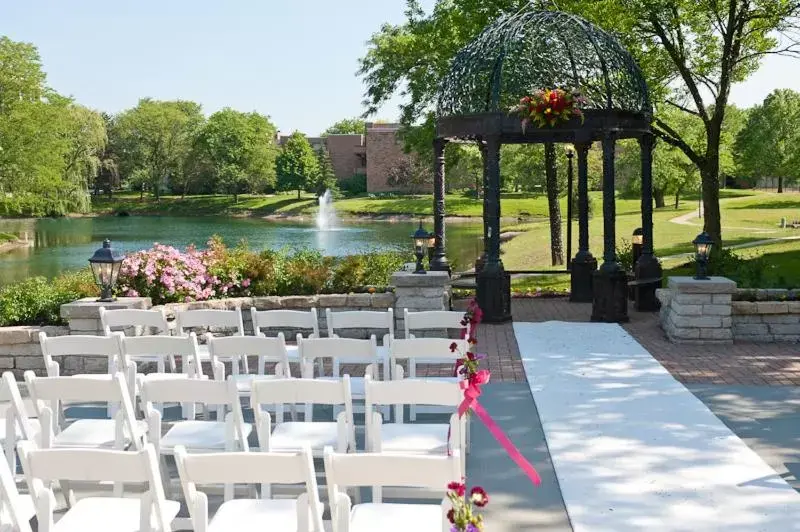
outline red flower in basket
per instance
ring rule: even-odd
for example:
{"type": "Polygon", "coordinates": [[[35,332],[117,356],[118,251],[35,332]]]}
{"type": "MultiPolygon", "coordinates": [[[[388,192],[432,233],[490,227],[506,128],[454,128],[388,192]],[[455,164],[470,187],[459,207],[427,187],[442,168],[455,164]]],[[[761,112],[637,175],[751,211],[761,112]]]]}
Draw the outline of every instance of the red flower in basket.
{"type": "Polygon", "coordinates": [[[566,122],[574,118],[579,118],[583,121],[583,114],[580,108],[585,103],[585,99],[577,92],[558,88],[554,89],[537,90],[531,95],[521,98],[519,104],[511,108],[510,112],[519,115],[521,119],[523,134],[528,123],[532,121],[536,123],[538,127],[548,126],[552,127],[560,123],[566,122]]]}

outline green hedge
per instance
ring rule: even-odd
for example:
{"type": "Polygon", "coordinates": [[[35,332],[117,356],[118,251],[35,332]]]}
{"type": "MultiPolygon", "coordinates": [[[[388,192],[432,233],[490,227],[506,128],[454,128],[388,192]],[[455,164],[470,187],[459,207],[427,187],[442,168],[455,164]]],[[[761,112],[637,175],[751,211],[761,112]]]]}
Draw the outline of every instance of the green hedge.
{"type": "Polygon", "coordinates": [[[88,268],[83,270],[63,274],[51,280],[41,277],[35,277],[3,287],[0,291],[0,326],[25,325],[46,325],[63,323],[59,314],[61,305],[84,297],[97,295],[97,289],[93,281],[91,272],[88,268]]]}

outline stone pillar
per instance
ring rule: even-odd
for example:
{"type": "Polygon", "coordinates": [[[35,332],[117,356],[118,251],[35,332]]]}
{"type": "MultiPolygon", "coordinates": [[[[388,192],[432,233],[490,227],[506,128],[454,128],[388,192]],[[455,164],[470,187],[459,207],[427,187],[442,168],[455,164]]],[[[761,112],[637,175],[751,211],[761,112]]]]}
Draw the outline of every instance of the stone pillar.
{"type": "Polygon", "coordinates": [[[728,278],[714,276],[707,280],[699,280],[686,276],[670,277],[667,290],[659,290],[658,296],[662,303],[660,315],[661,325],[670,341],[674,343],[733,343],[732,323],[732,295],[736,290],[736,283],[728,278]]]}
{"type": "Polygon", "coordinates": [[[579,240],[578,251],[572,262],[570,269],[571,294],[570,301],[575,302],[592,302],[592,277],[597,268],[597,261],[589,251],[589,223],[588,168],[588,152],[592,143],[585,143],[576,143],[575,148],[577,155],[578,179],[578,208],[579,240]]]}
{"type": "Polygon", "coordinates": [[[107,310],[126,309],[150,309],[152,305],[151,299],[144,297],[129,297],[119,298],[113,302],[98,303],[94,297],[85,298],[62,305],[60,309],[60,316],[69,323],[70,334],[76,335],[80,334],[87,335],[104,335],[99,316],[99,308],[104,306],[107,310]]]}
{"type": "Polygon", "coordinates": [[[404,328],[404,309],[411,311],[434,311],[450,310],[450,277],[447,271],[428,271],[425,275],[415,274],[409,271],[399,271],[392,274],[391,285],[395,287],[394,313],[396,326],[395,332],[398,337],[402,337],[404,328]]]}
{"type": "Polygon", "coordinates": [[[450,266],[446,257],[445,197],[445,156],[446,140],[437,137],[434,141],[434,221],[435,246],[433,256],[429,266],[429,270],[442,271],[450,271],[450,266]]]}

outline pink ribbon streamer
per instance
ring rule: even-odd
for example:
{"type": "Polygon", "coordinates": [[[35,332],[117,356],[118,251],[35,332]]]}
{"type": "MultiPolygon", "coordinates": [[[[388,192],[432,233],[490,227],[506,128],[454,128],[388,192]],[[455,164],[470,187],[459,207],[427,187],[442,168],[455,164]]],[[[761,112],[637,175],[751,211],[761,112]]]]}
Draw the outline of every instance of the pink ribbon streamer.
{"type": "Polygon", "coordinates": [[[462,381],[458,384],[464,393],[464,398],[458,408],[459,417],[463,416],[470,409],[482,422],[508,455],[526,475],[534,485],[538,486],[542,483],[538,473],[531,463],[527,460],[478,401],[481,394],[481,386],[489,381],[491,373],[487,370],[480,370],[471,379],[462,381]]]}

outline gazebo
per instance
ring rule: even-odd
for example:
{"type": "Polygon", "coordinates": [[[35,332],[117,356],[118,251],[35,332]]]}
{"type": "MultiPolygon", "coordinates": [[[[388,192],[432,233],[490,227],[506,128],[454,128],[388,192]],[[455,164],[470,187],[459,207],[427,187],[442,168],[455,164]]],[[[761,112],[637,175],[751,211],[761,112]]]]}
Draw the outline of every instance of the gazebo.
{"type": "Polygon", "coordinates": [[[612,35],[576,15],[555,11],[540,11],[530,5],[519,12],[500,17],[457,54],[441,84],[438,99],[434,145],[434,232],[436,236],[432,270],[447,270],[445,223],[445,150],[448,142],[476,142],[483,156],[483,209],[485,261],[476,271],[477,297],[487,322],[510,320],[510,278],[504,269],[500,254],[500,148],[502,144],[539,143],[571,143],[577,153],[579,248],[570,265],[572,302],[592,302],[592,321],[627,322],[627,274],[618,263],[615,248],[615,148],[617,139],[636,138],[641,148],[641,206],[643,237],[642,253],[635,267],[635,277],[646,286],[636,304],[640,310],[656,310],[655,289],[661,278],[661,269],[653,251],[652,208],[652,151],[655,140],[650,128],[652,109],[647,85],[635,60],[612,35]],[[586,102],[582,105],[583,119],[575,118],[552,126],[529,124],[523,129],[520,118],[508,110],[535,89],[578,90],[586,102]],[[603,262],[599,269],[589,248],[588,151],[596,140],[603,144],[603,262]]]}

